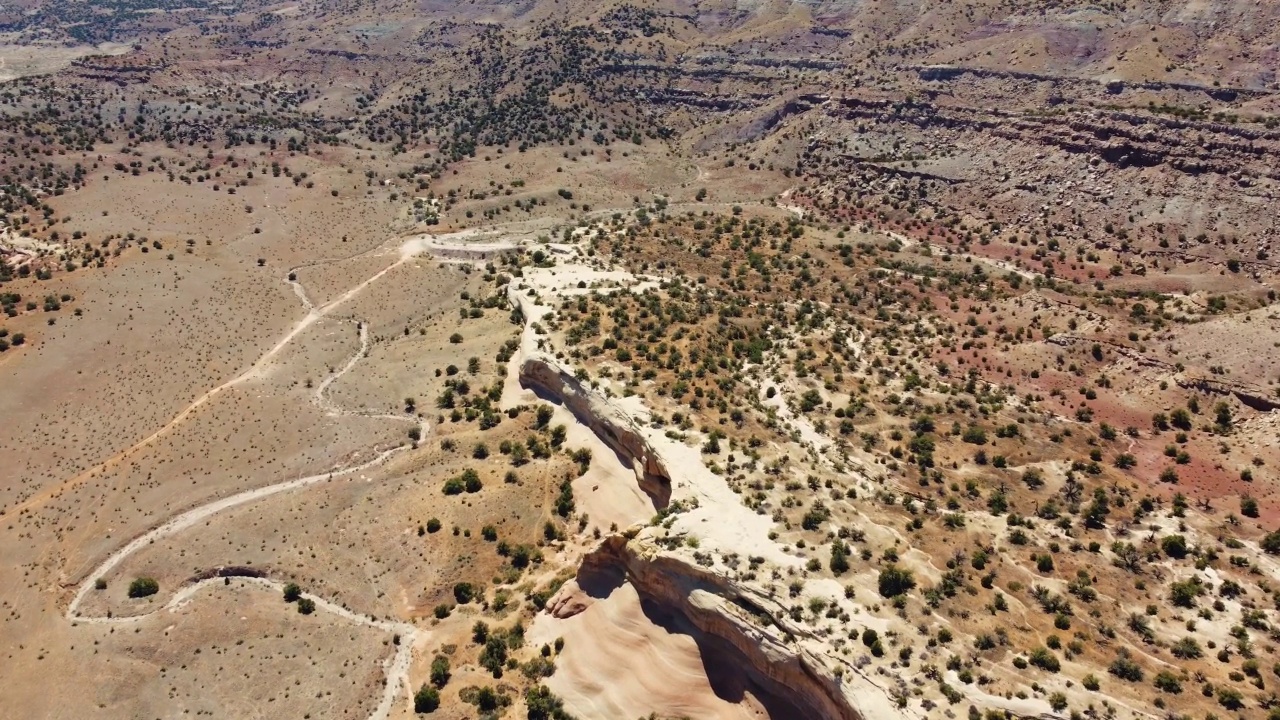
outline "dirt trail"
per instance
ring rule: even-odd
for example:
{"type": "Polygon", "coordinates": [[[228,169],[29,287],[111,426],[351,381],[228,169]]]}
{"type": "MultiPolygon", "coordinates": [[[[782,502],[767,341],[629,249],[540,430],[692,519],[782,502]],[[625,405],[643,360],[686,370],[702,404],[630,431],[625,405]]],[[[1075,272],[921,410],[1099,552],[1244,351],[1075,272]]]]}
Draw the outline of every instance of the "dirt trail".
{"type": "Polygon", "coordinates": [[[279,493],[362,471],[381,463],[393,454],[403,450],[407,446],[399,446],[381,452],[371,460],[359,465],[286,481],[247,491],[211,502],[180,514],[136,538],[112,554],[96,567],[80,584],[76,594],[68,607],[66,614],[68,619],[80,622],[124,622],[139,619],[146,616],[115,618],[87,618],[78,614],[78,609],[96,581],[102,578],[129,556],[157,540],[171,536],[223,511],[259,500],[279,493]]]}
{"type": "Polygon", "coordinates": [[[331,417],[354,416],[389,420],[413,424],[419,427],[420,437],[425,437],[430,426],[426,418],[420,418],[407,414],[398,414],[382,413],[370,410],[349,410],[341,407],[327,397],[326,392],[331,385],[353,369],[360,360],[367,357],[369,348],[368,323],[356,321],[359,330],[360,348],[339,371],[330,375],[317,386],[313,394],[313,401],[331,417]]]}
{"type": "MultiPolygon", "coordinates": [[[[388,720],[401,689],[407,698],[412,696],[409,676],[414,650],[429,641],[430,633],[407,623],[390,622],[360,615],[318,596],[303,593],[302,597],[312,600],[316,608],[357,624],[392,633],[398,638],[395,654],[385,660],[383,666],[386,681],[380,702],[369,716],[369,720],[388,720]]],[[[204,588],[223,584],[225,578],[210,578],[182,588],[161,608],[143,615],[118,618],[114,617],[92,617],[76,616],[71,619],[78,623],[98,624],[138,622],[162,612],[175,612],[183,608],[204,588]]],[[[253,584],[278,593],[283,593],[286,584],[265,578],[239,577],[236,582],[253,584]]]]}
{"type": "MultiPolygon", "coordinates": [[[[141,615],[122,617],[81,615],[79,609],[96,584],[131,555],[157,541],[183,531],[225,511],[279,494],[361,472],[380,464],[410,446],[403,445],[380,451],[365,463],[284,481],[216,500],[178,514],[112,553],[81,581],[64,615],[71,623],[108,624],[137,622],[163,612],[173,612],[185,606],[201,591],[222,578],[204,580],[179,588],[163,607],[141,615]]],[[[246,371],[201,395],[162,427],[121,453],[25,502],[19,509],[35,506],[84,481],[162,437],[218,393],[261,374],[265,367],[298,335],[395,268],[422,253],[432,251],[446,255],[465,244],[457,243],[478,233],[474,230],[411,240],[401,245],[399,259],[317,309],[299,282],[287,279],[307,313],[246,371]]],[[[394,633],[399,640],[395,654],[384,663],[386,681],[381,699],[369,720],[387,720],[402,689],[407,700],[413,695],[408,681],[415,647],[425,642],[429,635],[411,624],[387,621],[361,615],[319,597],[304,595],[314,601],[317,608],[356,623],[394,633]]],[[[327,399],[325,392],[335,382],[354,369],[369,351],[368,325],[358,320],[360,347],[345,365],[318,386],[311,399],[326,411],[336,415],[361,415],[420,423],[424,435],[428,424],[412,417],[345,410],[327,399]]],[[[239,580],[279,591],[285,586],[271,579],[243,577],[239,580]]],[[[494,243],[504,250],[514,246],[494,243]]],[[[486,244],[484,252],[493,251],[486,244]]]]}
{"type": "Polygon", "coordinates": [[[183,423],[190,415],[219,394],[248,380],[260,377],[268,364],[297,336],[316,322],[360,293],[363,289],[406,261],[408,257],[403,257],[318,309],[312,306],[305,294],[296,283],[292,283],[296,292],[308,308],[307,314],[301,319],[250,367],[235,377],[201,394],[163,426],[136,443],[94,466],[59,484],[41,491],[13,508],[13,512],[20,512],[39,506],[84,483],[103,471],[122,462],[138,451],[147,447],[183,423]]]}
{"type": "Polygon", "coordinates": [[[787,204],[795,188],[789,188],[778,197],[777,207],[786,210],[795,215],[799,219],[803,220],[807,213],[805,208],[797,205],[787,204]]]}
{"type": "MultiPolygon", "coordinates": [[[[111,555],[83,580],[66,612],[66,618],[74,623],[101,624],[117,624],[138,622],[162,612],[174,612],[183,607],[201,590],[224,579],[211,578],[180,588],[163,607],[142,615],[90,617],[79,614],[78,608],[100,578],[104,577],[129,556],[158,540],[176,534],[226,510],[253,502],[280,493],[359,472],[377,465],[407,447],[401,446],[381,452],[369,462],[343,469],[287,481],[248,491],[212,502],[181,514],[135,539],[111,555]]],[[[383,621],[357,614],[320,597],[304,594],[320,609],[359,624],[394,633],[401,637],[396,653],[384,663],[386,682],[381,702],[370,716],[370,720],[387,720],[400,688],[404,688],[407,697],[411,695],[409,687],[409,671],[414,647],[424,641],[428,635],[411,624],[383,621]]],[[[282,592],[285,584],[270,579],[242,577],[237,581],[249,582],[282,592]]]]}

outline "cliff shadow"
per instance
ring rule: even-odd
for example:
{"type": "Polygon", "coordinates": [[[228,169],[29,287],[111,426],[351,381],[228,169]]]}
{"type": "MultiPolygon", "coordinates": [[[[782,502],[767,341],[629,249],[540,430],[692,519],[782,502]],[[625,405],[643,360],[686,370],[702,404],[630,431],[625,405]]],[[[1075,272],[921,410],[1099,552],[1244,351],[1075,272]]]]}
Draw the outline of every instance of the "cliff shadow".
{"type": "Polygon", "coordinates": [[[793,720],[799,718],[821,718],[820,714],[805,705],[789,699],[790,690],[754,671],[748,658],[728,641],[697,629],[681,611],[641,595],[641,610],[649,621],[669,632],[688,636],[694,640],[707,678],[715,695],[726,702],[734,704],[751,703],[761,708],[769,719],[776,720],[793,720]]]}
{"type": "Polygon", "coordinates": [[[609,563],[605,564],[582,565],[574,578],[582,592],[588,596],[598,600],[607,598],[627,581],[624,569],[619,566],[609,563]]]}

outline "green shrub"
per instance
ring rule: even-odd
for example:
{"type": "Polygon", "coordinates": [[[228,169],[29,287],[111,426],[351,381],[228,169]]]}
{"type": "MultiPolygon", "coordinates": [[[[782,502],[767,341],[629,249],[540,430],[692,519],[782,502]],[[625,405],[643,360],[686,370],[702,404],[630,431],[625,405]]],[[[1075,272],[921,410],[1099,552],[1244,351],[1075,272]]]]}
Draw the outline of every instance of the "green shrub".
{"type": "Polygon", "coordinates": [[[1154,677],[1154,686],[1160,691],[1173,694],[1178,694],[1182,692],[1181,685],[1178,676],[1171,672],[1167,671],[1161,671],[1154,677]]]}
{"type": "Polygon", "coordinates": [[[1238,710],[1244,706],[1242,693],[1234,688],[1230,687],[1222,687],[1217,689],[1217,700],[1223,707],[1233,710],[1238,710]]]}
{"type": "Polygon", "coordinates": [[[1257,501],[1253,497],[1245,495],[1240,500],[1240,504],[1241,514],[1247,517],[1254,518],[1259,517],[1259,507],[1257,501]]]}
{"type": "Polygon", "coordinates": [[[437,654],[433,660],[431,667],[430,678],[433,685],[438,688],[443,688],[447,683],[451,677],[449,660],[446,656],[437,654]]]}
{"type": "Polygon", "coordinates": [[[1109,673],[1121,679],[1132,682],[1140,682],[1143,677],[1143,672],[1140,666],[1126,654],[1121,654],[1109,667],[1109,673]]]}
{"type": "Polygon", "coordinates": [[[878,590],[882,597],[889,598],[905,594],[916,586],[913,575],[909,570],[903,569],[891,563],[881,570],[878,580],[878,590]]]}
{"type": "Polygon", "coordinates": [[[1266,552],[1270,554],[1280,554],[1280,529],[1267,534],[1261,542],[1261,548],[1266,552]]]}
{"type": "Polygon", "coordinates": [[[1203,652],[1199,644],[1194,638],[1188,637],[1184,637],[1170,645],[1170,650],[1173,655],[1181,659],[1196,659],[1202,656],[1203,652]]]}
{"type": "Polygon", "coordinates": [[[1161,546],[1166,555],[1172,558],[1181,559],[1187,555],[1188,551],[1186,540],[1183,535],[1168,535],[1161,539],[1161,546]]]}
{"type": "Polygon", "coordinates": [[[1198,579],[1192,578],[1184,581],[1172,583],[1170,593],[1170,597],[1171,601],[1175,606],[1189,608],[1194,607],[1196,603],[1196,599],[1203,591],[1203,587],[1198,579]]]}
{"type": "Polygon", "coordinates": [[[128,587],[128,596],[131,598],[140,598],[150,596],[156,594],[159,590],[159,584],[155,579],[148,577],[140,577],[133,580],[128,587]]]}
{"type": "Polygon", "coordinates": [[[834,575],[840,575],[848,571],[850,566],[848,558],[848,547],[840,540],[838,539],[832,543],[830,562],[830,568],[834,575]]]}
{"type": "Polygon", "coordinates": [[[1032,651],[1029,656],[1029,662],[1033,665],[1049,672],[1058,672],[1060,669],[1060,662],[1056,655],[1048,649],[1044,647],[1039,647],[1032,651]]]}
{"type": "Polygon", "coordinates": [[[1052,556],[1047,553],[1037,555],[1036,560],[1037,570],[1043,574],[1048,574],[1054,572],[1054,562],[1052,556]]]}
{"type": "Polygon", "coordinates": [[[460,604],[465,604],[469,603],[475,598],[476,590],[474,586],[468,582],[459,582],[453,588],[453,593],[456,601],[460,604]]]}
{"type": "Polygon", "coordinates": [[[529,720],[573,720],[573,717],[564,710],[562,701],[558,698],[545,686],[539,685],[526,691],[525,697],[527,709],[527,716],[529,720]]]}
{"type": "Polygon", "coordinates": [[[414,697],[414,712],[420,714],[428,714],[434,712],[440,706],[440,698],[439,691],[434,687],[424,684],[417,692],[414,697]]]}

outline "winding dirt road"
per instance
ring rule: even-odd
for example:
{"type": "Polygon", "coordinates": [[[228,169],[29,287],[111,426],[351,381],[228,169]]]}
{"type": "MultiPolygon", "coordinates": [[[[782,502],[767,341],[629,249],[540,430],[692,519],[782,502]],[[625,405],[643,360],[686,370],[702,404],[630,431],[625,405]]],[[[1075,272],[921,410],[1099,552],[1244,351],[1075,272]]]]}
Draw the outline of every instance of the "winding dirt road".
{"type": "MultiPolygon", "coordinates": [[[[292,278],[286,280],[302,303],[306,314],[252,365],[237,376],[201,394],[161,428],[112,457],[22,503],[15,511],[37,506],[82,483],[163,437],[220,392],[262,375],[269,362],[309,327],[333,312],[389,272],[420,254],[431,253],[446,262],[457,260],[459,253],[484,255],[517,247],[513,241],[470,244],[464,242],[481,231],[468,230],[440,236],[422,236],[401,243],[396,260],[319,308],[315,307],[302,285],[292,278]]],[[[160,539],[170,537],[223,512],[276,495],[361,472],[378,465],[411,446],[401,445],[384,450],[372,449],[377,454],[366,462],[241,492],[182,512],[116,550],[81,580],[64,616],[74,624],[112,624],[137,622],[162,612],[173,612],[187,605],[203,590],[223,578],[211,578],[180,587],[163,607],[138,616],[83,616],[79,609],[96,584],[131,555],[160,539]]],[[[305,594],[319,609],[358,624],[396,634],[398,640],[396,653],[384,662],[385,682],[382,697],[369,720],[387,720],[401,691],[410,699],[409,675],[415,647],[425,642],[430,634],[409,623],[385,621],[355,613],[323,598],[305,594]]],[[[368,324],[358,320],[360,347],[341,369],[324,380],[313,393],[312,400],[332,415],[358,415],[419,423],[424,437],[429,426],[415,417],[346,410],[327,399],[326,392],[332,384],[351,371],[369,352],[368,324]]],[[[266,578],[241,577],[238,581],[255,584],[269,590],[282,591],[285,584],[266,578]]]]}
{"type": "Polygon", "coordinates": [[[181,424],[199,408],[221,393],[246,381],[260,377],[268,364],[291,342],[301,333],[322,318],[354,297],[366,287],[406,261],[408,257],[403,257],[318,309],[314,308],[296,283],[292,283],[307,308],[307,313],[265,353],[247,369],[235,377],[201,394],[163,426],[127,448],[75,476],[32,496],[12,509],[15,514],[36,507],[59,497],[64,492],[85,483],[103,471],[122,462],[166,435],[181,424]]]}

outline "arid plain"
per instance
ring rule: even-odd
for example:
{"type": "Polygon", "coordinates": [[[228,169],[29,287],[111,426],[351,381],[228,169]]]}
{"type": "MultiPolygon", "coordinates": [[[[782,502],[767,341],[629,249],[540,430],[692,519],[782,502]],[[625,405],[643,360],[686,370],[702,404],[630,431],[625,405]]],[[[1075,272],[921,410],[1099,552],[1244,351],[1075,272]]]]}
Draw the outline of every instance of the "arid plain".
{"type": "Polygon", "coordinates": [[[331,2],[149,8],[29,1],[0,11],[0,233],[0,703],[5,717],[527,718],[1276,718],[1280,397],[1275,210],[1280,142],[1274,8],[1242,3],[827,3],[331,2]]]}

